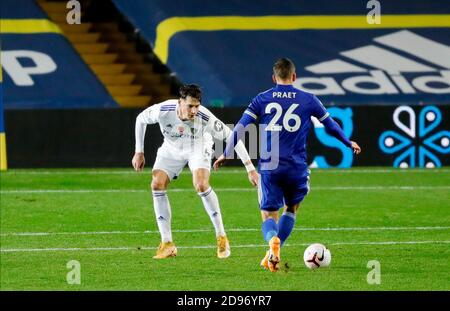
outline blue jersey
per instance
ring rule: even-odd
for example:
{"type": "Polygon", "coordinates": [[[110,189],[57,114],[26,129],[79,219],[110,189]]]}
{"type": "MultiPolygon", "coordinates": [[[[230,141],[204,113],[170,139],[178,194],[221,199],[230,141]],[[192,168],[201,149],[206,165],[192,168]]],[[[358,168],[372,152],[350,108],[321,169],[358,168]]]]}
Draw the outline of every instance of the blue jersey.
{"type": "Polygon", "coordinates": [[[307,167],[306,141],[312,124],[311,116],[317,118],[324,126],[326,131],[348,147],[352,148],[352,142],[346,137],[337,123],[331,118],[323,105],[314,95],[298,89],[290,85],[276,85],[275,87],[257,95],[247,108],[233,131],[232,138],[228,143],[224,153],[225,158],[230,155],[236,144],[244,135],[244,129],[251,123],[260,123],[260,151],[259,170],[261,177],[259,185],[260,201],[260,209],[268,211],[276,211],[285,205],[292,206],[300,203],[309,191],[309,171],[307,167]]]}
{"type": "Polygon", "coordinates": [[[324,106],[315,95],[305,92],[290,85],[276,85],[275,87],[259,94],[254,98],[244,113],[249,117],[241,119],[245,126],[249,123],[258,122],[262,130],[260,133],[261,157],[260,155],[259,169],[260,173],[272,173],[293,172],[306,174],[307,166],[307,162],[306,141],[312,124],[311,117],[315,117],[321,122],[326,119],[329,115],[324,106]],[[268,155],[265,159],[263,156],[265,149],[268,155]],[[274,144],[278,144],[276,148],[274,144]]]}

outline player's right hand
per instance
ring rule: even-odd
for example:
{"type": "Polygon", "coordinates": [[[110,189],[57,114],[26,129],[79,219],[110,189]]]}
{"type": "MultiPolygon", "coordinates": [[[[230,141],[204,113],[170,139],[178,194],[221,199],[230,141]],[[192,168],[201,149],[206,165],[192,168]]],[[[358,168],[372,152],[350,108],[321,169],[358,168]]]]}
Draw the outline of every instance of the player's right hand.
{"type": "Polygon", "coordinates": [[[132,161],[132,165],[135,170],[136,171],[142,171],[145,165],[145,160],[144,153],[140,152],[136,152],[133,157],[132,161]]]}
{"type": "Polygon", "coordinates": [[[258,185],[259,181],[259,175],[256,170],[251,170],[253,171],[248,172],[248,178],[251,184],[256,187],[258,185]]]}
{"type": "Polygon", "coordinates": [[[214,162],[213,166],[214,170],[216,170],[217,171],[219,167],[223,165],[226,161],[226,159],[224,155],[223,154],[214,162]]]}
{"type": "Polygon", "coordinates": [[[360,147],[356,142],[352,141],[351,142],[352,146],[351,147],[353,151],[355,154],[359,154],[361,152],[361,148],[360,147]]]}

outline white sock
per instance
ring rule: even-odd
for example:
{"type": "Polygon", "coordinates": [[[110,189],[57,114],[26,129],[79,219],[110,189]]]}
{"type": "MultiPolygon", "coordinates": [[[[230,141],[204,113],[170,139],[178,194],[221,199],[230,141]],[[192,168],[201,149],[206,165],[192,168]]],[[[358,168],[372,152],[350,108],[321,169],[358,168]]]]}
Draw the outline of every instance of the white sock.
{"type": "Polygon", "coordinates": [[[171,221],[171,209],[169,201],[165,190],[153,190],[152,192],[153,196],[153,200],[156,219],[161,237],[161,241],[164,243],[168,242],[172,242],[171,221]]]}
{"type": "Polygon", "coordinates": [[[198,193],[202,200],[206,211],[208,214],[214,226],[216,234],[216,237],[225,235],[225,232],[221,214],[220,209],[218,198],[216,194],[211,187],[204,192],[200,192],[198,193]]]}

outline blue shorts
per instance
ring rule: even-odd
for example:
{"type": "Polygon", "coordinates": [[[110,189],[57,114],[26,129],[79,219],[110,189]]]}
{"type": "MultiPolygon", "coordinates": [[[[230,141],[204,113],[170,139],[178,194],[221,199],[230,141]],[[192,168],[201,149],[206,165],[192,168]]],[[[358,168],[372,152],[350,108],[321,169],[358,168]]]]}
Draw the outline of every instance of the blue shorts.
{"type": "Polygon", "coordinates": [[[300,203],[309,192],[309,174],[298,174],[294,175],[280,174],[261,174],[259,187],[260,197],[260,209],[267,211],[277,211],[285,205],[291,206],[300,203]]]}

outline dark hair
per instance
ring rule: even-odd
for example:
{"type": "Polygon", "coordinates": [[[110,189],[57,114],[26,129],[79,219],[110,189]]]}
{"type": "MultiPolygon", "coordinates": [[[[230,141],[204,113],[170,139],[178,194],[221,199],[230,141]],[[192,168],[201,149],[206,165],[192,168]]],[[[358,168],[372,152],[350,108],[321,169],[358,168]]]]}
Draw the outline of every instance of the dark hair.
{"type": "Polygon", "coordinates": [[[201,102],[202,92],[199,85],[193,84],[187,84],[182,86],[181,86],[179,90],[180,96],[182,99],[186,99],[188,95],[189,96],[196,99],[200,102],[201,102]]]}
{"type": "Polygon", "coordinates": [[[277,60],[273,66],[273,71],[274,75],[284,80],[290,78],[295,71],[295,66],[293,62],[288,58],[281,58],[277,60]]]}

